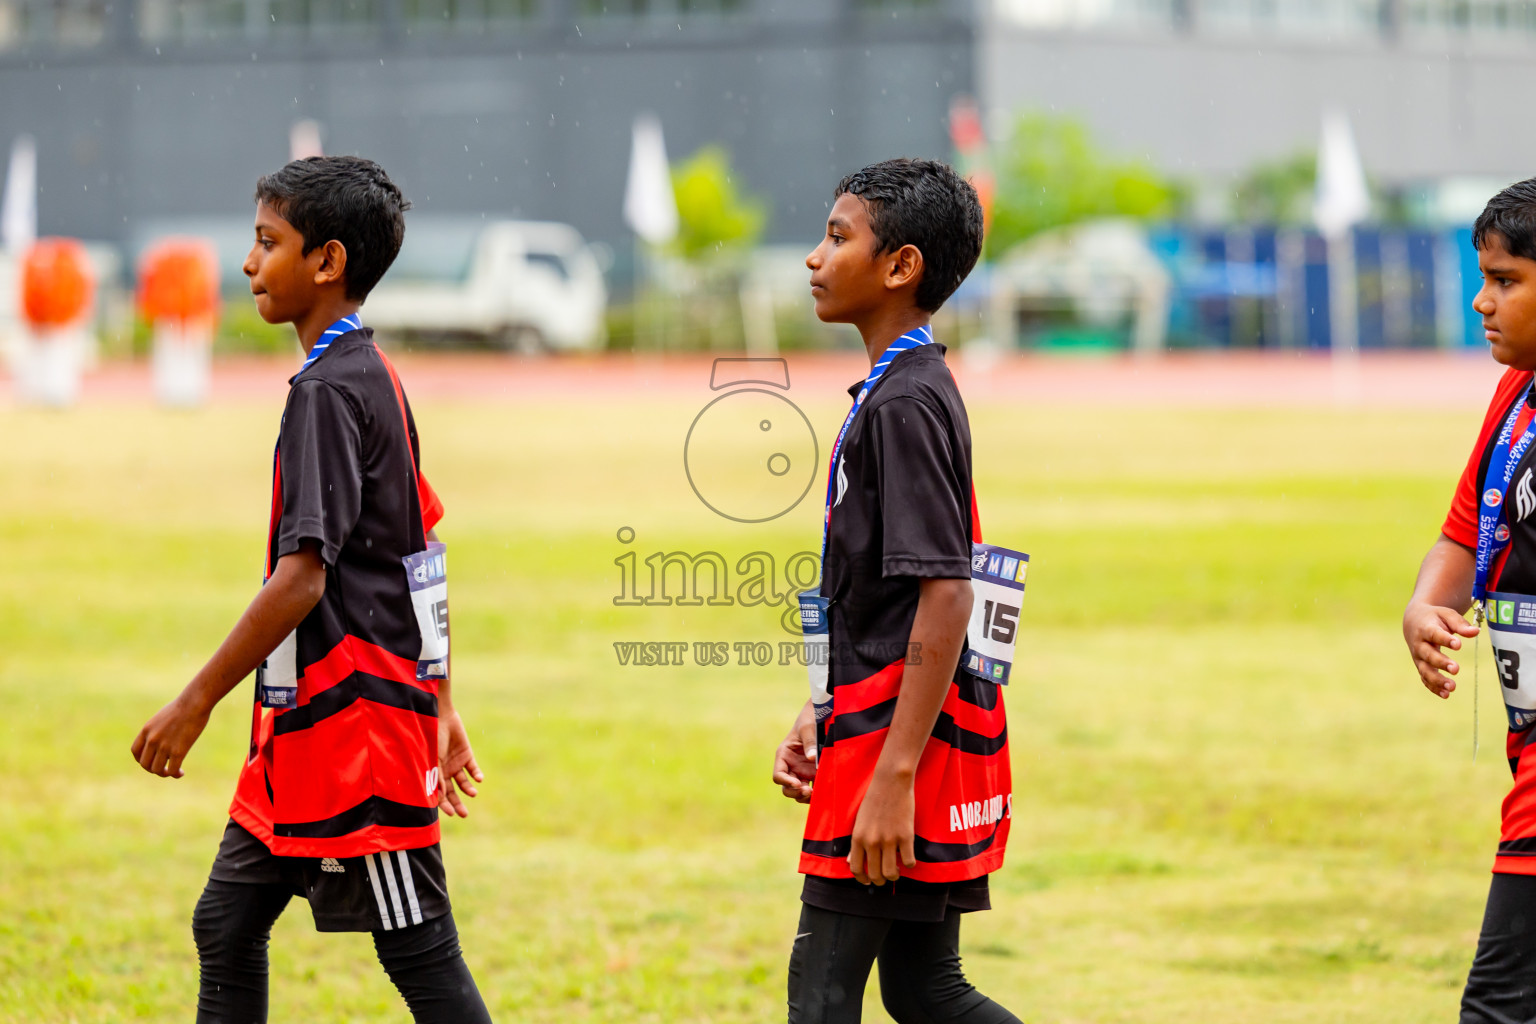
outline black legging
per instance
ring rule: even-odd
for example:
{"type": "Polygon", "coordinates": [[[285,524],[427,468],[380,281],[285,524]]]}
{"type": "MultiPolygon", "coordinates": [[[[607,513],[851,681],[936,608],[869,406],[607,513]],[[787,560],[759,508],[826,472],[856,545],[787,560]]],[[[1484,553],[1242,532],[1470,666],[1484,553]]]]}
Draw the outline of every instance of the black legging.
{"type": "Polygon", "coordinates": [[[803,905],[789,967],[788,1024],[856,1024],[860,1021],[864,989],[872,966],[878,958],[881,997],[887,1011],[897,1024],[1021,1024],[1017,1017],[976,990],[963,976],[958,949],[961,912],[950,908],[943,922],[923,923],[860,917],[803,905]]]}
{"type": "MultiPolygon", "coordinates": [[[[201,972],[197,1024],[266,1024],[268,1006],[268,944],[271,928],[292,897],[284,886],[209,881],[193,915],[193,930],[199,953],[201,972]]],[[[406,928],[372,933],[378,959],[406,1002],[417,1024],[490,1024],[490,1016],[463,959],[451,913],[406,928]]]]}
{"type": "Polygon", "coordinates": [[[1485,915],[1474,960],[1470,969],[1462,1000],[1460,1024],[1531,1024],[1536,1021],[1536,876],[1495,873],[1492,877],[1485,915]]]}

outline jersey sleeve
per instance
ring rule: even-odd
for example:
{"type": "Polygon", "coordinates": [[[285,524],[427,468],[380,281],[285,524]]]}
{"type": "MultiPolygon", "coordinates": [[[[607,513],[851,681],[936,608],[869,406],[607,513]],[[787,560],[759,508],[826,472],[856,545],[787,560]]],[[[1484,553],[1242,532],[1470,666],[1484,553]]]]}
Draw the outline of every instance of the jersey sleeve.
{"type": "Polygon", "coordinates": [[[323,562],[333,566],[360,516],[362,495],[361,432],[352,408],[339,392],[321,380],[299,381],[292,387],[279,438],[282,510],[275,532],[275,558],[293,554],[305,540],[319,543],[323,562]]]}
{"type": "Polygon", "coordinates": [[[879,454],[879,494],[882,529],[881,574],[885,577],[969,578],[971,522],[970,483],[957,471],[952,434],[939,414],[921,400],[899,396],[872,409],[871,435],[879,454]]]}
{"type": "Polygon", "coordinates": [[[1485,450],[1499,428],[1501,420],[1510,404],[1531,379],[1531,373],[1510,369],[1501,378],[1485,416],[1478,438],[1456,487],[1449,510],[1441,531],[1447,538],[1468,547],[1476,547],[1477,540],[1479,496],[1481,490],[1479,477],[1485,450]]]}

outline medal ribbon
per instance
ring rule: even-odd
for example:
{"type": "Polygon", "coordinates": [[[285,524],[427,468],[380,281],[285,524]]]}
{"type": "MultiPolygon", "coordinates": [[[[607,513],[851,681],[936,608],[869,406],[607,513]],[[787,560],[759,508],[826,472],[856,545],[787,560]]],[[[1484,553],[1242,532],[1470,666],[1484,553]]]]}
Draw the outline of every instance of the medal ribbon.
{"type": "Polygon", "coordinates": [[[932,325],[924,325],[901,336],[888,347],[873,366],[854,402],[838,434],[832,450],[829,468],[824,520],[823,544],[821,549],[823,572],[827,550],[831,511],[834,503],[834,495],[840,476],[846,487],[846,476],[842,475],[839,461],[842,444],[855,417],[875,385],[884,375],[893,359],[901,353],[933,343],[932,325]]]}
{"type": "Polygon", "coordinates": [[[1505,503],[1506,494],[1515,470],[1536,439],[1536,419],[1529,423],[1518,440],[1512,443],[1515,424],[1522,408],[1529,403],[1534,380],[1524,391],[1509,413],[1492,450],[1479,506],[1478,529],[1473,595],[1475,609],[1482,610],[1493,561],[1510,540],[1505,503]]]}
{"type": "Polygon", "coordinates": [[[337,321],[324,331],[308,354],[296,376],[302,375],[324,352],[335,338],[343,334],[361,329],[361,324],[359,314],[354,313],[337,321]]]}

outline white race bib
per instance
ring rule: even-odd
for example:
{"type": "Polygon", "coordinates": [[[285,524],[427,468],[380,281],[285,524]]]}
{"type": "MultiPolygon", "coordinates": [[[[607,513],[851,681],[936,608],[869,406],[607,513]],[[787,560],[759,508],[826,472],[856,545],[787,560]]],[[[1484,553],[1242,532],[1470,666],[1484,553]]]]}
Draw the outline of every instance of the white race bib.
{"type": "Polygon", "coordinates": [[[1536,597],[1504,593],[1490,593],[1484,602],[1489,634],[1511,730],[1519,732],[1536,723],[1536,597]]]}
{"type": "Polygon", "coordinates": [[[295,629],[284,638],[258,669],[257,683],[261,706],[268,708],[281,709],[291,708],[297,704],[296,635],[295,629]]]}
{"type": "Polygon", "coordinates": [[[446,679],[448,674],[449,630],[445,544],[430,541],[426,550],[403,558],[422,644],[417,664],[417,680],[421,681],[446,679]]]}
{"type": "Polygon", "coordinates": [[[798,594],[804,649],[803,656],[808,669],[811,699],[818,723],[830,715],[832,709],[831,696],[828,685],[829,680],[830,640],[829,600],[816,591],[805,591],[798,594]]]}
{"type": "Polygon", "coordinates": [[[1000,684],[1007,684],[1014,660],[1018,628],[1029,558],[1027,554],[991,544],[972,543],[972,579],[974,598],[967,635],[968,647],[960,659],[964,669],[973,675],[1000,684]]]}

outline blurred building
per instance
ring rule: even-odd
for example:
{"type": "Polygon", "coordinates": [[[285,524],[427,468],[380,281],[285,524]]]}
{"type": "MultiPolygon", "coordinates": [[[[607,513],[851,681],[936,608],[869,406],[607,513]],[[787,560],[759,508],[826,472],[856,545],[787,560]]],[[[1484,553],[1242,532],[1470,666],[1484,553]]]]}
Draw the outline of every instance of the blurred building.
{"type": "Polygon", "coordinates": [[[325,151],[374,156],[399,180],[418,210],[569,221],[594,240],[625,241],[621,211],[632,119],[643,110],[660,115],[673,160],[709,143],[724,143],[749,188],[772,203],[772,236],[804,242],[817,236],[837,177],[864,163],[901,153],[943,155],[948,151],[946,117],[951,95],[973,89],[974,31],[965,5],[924,0],[0,0],[0,147],[23,131],[38,137],[41,230],[128,242],[138,222],[233,214],[248,219],[255,176],[287,161],[291,125],[306,118],[319,122],[325,151]]]}
{"type": "Polygon", "coordinates": [[[1509,180],[1536,174],[1536,142],[1496,98],[1520,93],[1536,63],[1536,4],[1528,0],[991,0],[988,29],[978,34],[978,89],[992,111],[1025,105],[1080,113],[1111,148],[1146,156],[1165,170],[1224,175],[1316,144],[1321,108],[1339,105],[1350,116],[1366,168],[1377,181],[1390,184],[1472,174],[1509,180]]]}
{"type": "Polygon", "coordinates": [[[815,236],[836,177],[862,163],[896,154],[946,155],[948,106],[955,94],[976,94],[994,128],[1019,108],[1079,114],[1111,150],[1148,158],[1169,172],[1218,176],[1314,145],[1322,107],[1337,103],[1349,112],[1368,171],[1383,184],[1476,175],[1504,181],[1536,171],[1536,139],[1524,131],[1517,100],[1536,54],[1535,0],[0,0],[0,147],[23,131],[38,138],[41,230],[128,242],[142,224],[201,217],[246,217],[255,176],[284,162],[295,121],[318,121],[326,152],[360,152],[380,159],[422,211],[563,220],[595,240],[627,241],[620,214],[632,117],[648,109],[660,115],[674,160],[712,141],[726,145],[747,187],[771,200],[770,240],[802,243],[815,236]]]}

